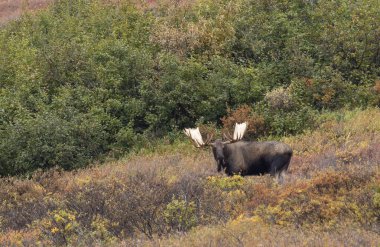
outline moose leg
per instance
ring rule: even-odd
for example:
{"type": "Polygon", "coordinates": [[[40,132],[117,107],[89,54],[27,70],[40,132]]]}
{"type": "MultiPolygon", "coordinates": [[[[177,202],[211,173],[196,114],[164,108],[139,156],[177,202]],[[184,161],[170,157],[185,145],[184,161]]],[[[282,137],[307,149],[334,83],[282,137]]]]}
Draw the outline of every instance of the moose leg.
{"type": "Polygon", "coordinates": [[[222,166],[220,162],[218,162],[217,165],[217,171],[220,172],[222,171],[222,166]]]}
{"type": "Polygon", "coordinates": [[[270,175],[274,177],[276,181],[280,183],[281,172],[276,169],[278,167],[272,166],[271,168],[270,175]]]}
{"type": "Polygon", "coordinates": [[[279,184],[283,184],[284,181],[283,172],[279,171],[277,171],[272,175],[272,174],[271,172],[271,176],[273,176],[274,177],[276,182],[279,184]]]}
{"type": "Polygon", "coordinates": [[[279,173],[278,178],[278,182],[281,184],[283,184],[285,180],[285,176],[286,172],[284,171],[283,171],[279,173]]]}
{"type": "Polygon", "coordinates": [[[282,170],[280,176],[282,181],[283,180],[284,180],[286,176],[288,167],[290,162],[290,158],[288,161],[289,162],[287,162],[282,170]]]}
{"type": "Polygon", "coordinates": [[[290,157],[286,156],[277,156],[273,161],[271,165],[271,169],[270,173],[272,177],[273,175],[279,183],[283,183],[283,178],[284,174],[286,171],[290,162],[290,157]]]}

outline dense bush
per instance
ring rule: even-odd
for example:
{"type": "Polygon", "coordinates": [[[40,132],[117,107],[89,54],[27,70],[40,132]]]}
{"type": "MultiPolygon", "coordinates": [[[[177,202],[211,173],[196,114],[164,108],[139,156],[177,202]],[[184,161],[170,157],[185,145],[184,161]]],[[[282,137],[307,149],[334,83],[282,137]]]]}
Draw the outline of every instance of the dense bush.
{"type": "Polygon", "coordinates": [[[79,119],[78,115],[70,121],[61,118],[53,114],[44,114],[36,117],[15,122],[13,125],[5,127],[0,133],[2,140],[0,147],[0,161],[2,165],[0,171],[3,174],[22,173],[39,168],[50,168],[56,166],[60,166],[66,169],[82,167],[95,157],[99,157],[99,154],[104,153],[107,149],[107,139],[110,135],[105,129],[106,126],[99,121],[96,116],[82,115],[79,119]]]}
{"type": "Polygon", "coordinates": [[[267,1],[263,0],[215,1],[206,0],[190,1],[158,1],[154,4],[137,4],[132,1],[78,1],[60,0],[53,3],[49,8],[38,13],[28,14],[1,27],[0,34],[0,176],[18,174],[58,165],[66,169],[82,167],[105,156],[119,157],[128,151],[146,146],[155,139],[176,134],[180,129],[196,124],[214,123],[220,126],[222,117],[229,117],[228,109],[237,110],[242,104],[252,108],[251,117],[258,119],[256,131],[252,130],[252,136],[295,134],[314,126],[317,111],[359,106],[379,105],[378,85],[380,58],[378,45],[380,16],[378,2],[374,0],[358,3],[354,1],[267,1]]]}

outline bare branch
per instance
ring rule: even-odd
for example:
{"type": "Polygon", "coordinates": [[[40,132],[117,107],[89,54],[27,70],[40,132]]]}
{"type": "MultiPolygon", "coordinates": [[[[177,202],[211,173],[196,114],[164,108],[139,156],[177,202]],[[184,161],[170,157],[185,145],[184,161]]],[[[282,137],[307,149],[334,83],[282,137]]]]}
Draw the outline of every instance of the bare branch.
{"type": "Polygon", "coordinates": [[[211,141],[213,137],[213,134],[207,134],[207,138],[205,144],[205,145],[209,145],[209,144],[211,141]]]}
{"type": "Polygon", "coordinates": [[[228,141],[233,141],[233,138],[229,131],[227,129],[227,133],[223,133],[224,138],[228,141]]]}

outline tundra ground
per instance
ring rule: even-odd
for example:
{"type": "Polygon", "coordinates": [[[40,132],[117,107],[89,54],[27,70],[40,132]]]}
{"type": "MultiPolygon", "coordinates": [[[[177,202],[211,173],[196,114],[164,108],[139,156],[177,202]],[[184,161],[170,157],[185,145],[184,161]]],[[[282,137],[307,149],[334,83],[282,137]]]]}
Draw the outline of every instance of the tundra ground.
{"type": "Polygon", "coordinates": [[[378,108],[367,110],[325,114],[318,129],[301,135],[281,139],[295,150],[284,184],[279,184],[270,176],[232,177],[218,174],[210,150],[197,150],[188,142],[180,142],[170,146],[161,146],[153,153],[136,155],[100,166],[69,172],[54,170],[36,173],[29,179],[11,177],[0,179],[0,246],[33,246],[43,245],[98,246],[104,245],[121,246],[338,246],[380,246],[380,113],[378,108]]]}

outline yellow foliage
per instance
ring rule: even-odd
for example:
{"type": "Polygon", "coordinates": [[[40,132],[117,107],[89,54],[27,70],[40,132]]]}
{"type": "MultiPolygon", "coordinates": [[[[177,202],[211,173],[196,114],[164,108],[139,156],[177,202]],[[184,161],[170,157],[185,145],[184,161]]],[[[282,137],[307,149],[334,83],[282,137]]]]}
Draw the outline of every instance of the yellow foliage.
{"type": "Polygon", "coordinates": [[[242,176],[238,175],[234,175],[234,176],[229,177],[209,176],[207,179],[209,184],[219,187],[219,188],[228,190],[229,189],[236,189],[240,187],[244,184],[244,179],[242,176]]]}

